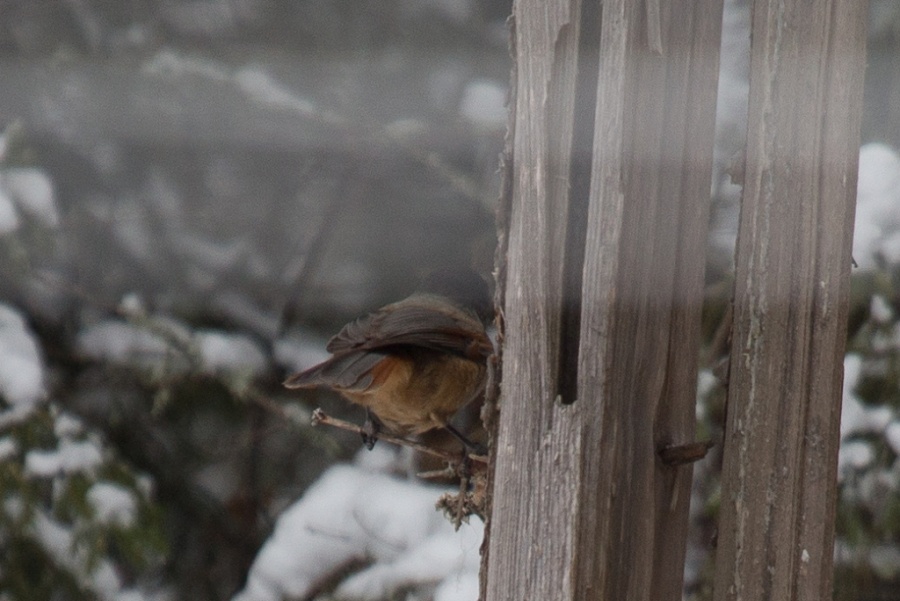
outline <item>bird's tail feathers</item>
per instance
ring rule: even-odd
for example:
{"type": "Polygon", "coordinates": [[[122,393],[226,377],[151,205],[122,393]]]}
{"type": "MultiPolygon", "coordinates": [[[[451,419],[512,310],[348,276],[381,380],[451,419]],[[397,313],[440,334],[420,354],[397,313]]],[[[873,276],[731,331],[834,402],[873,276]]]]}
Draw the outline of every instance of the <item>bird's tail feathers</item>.
{"type": "Polygon", "coordinates": [[[297,389],[325,387],[341,390],[363,390],[372,384],[373,377],[371,371],[374,366],[386,357],[385,354],[369,351],[358,351],[335,356],[328,360],[307,370],[292,375],[284,382],[284,386],[291,389],[297,389]]]}

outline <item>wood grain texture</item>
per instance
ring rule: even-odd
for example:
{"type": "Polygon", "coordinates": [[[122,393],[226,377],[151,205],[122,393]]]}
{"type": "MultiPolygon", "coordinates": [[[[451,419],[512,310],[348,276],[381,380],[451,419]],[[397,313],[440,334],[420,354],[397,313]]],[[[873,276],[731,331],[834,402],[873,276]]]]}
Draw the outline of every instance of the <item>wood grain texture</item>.
{"type": "Polygon", "coordinates": [[[831,598],[837,456],[860,121],[865,63],[865,31],[868,2],[855,0],[755,0],[753,7],[750,96],[744,194],[737,252],[733,338],[715,590],[716,600],[817,600],[831,598]]]}
{"type": "Polygon", "coordinates": [[[664,466],[657,456],[658,448],[693,441],[696,374],[722,0],[660,2],[662,55],[648,45],[645,2],[608,0],[602,4],[599,62],[578,65],[579,4],[521,0],[515,5],[517,74],[513,194],[509,240],[502,384],[486,588],[486,600],[680,599],[691,468],[664,466]],[[566,216],[572,202],[588,202],[583,264],[573,266],[583,272],[576,400],[565,405],[557,395],[561,377],[559,364],[563,278],[573,253],[566,254],[566,216]],[[572,100],[579,68],[599,70],[588,198],[571,198],[572,100]]]}
{"type": "Polygon", "coordinates": [[[576,57],[580,2],[518,3],[515,10],[516,90],[513,182],[513,202],[510,213],[504,317],[505,325],[499,431],[494,447],[495,464],[486,586],[487,600],[572,598],[571,583],[565,576],[572,561],[572,512],[578,481],[577,456],[572,452],[578,445],[576,409],[558,415],[553,401],[557,366],[563,278],[562,263],[567,209],[577,63],[576,57]],[[527,501],[541,490],[546,506],[540,507],[527,501]],[[552,495],[565,511],[546,512],[552,495]]]}

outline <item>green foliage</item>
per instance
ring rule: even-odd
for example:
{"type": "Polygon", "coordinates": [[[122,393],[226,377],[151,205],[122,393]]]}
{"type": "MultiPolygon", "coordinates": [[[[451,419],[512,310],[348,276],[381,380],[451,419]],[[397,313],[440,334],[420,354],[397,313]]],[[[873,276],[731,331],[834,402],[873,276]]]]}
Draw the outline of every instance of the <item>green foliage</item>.
{"type": "Polygon", "coordinates": [[[66,599],[95,599],[98,593],[96,575],[101,567],[114,574],[138,574],[161,565],[167,551],[162,510],[148,490],[147,479],[118,457],[113,449],[102,442],[99,436],[51,404],[37,410],[27,419],[5,433],[5,440],[15,441],[16,451],[0,464],[0,553],[4,558],[0,587],[9,601],[56,598],[61,592],[66,599]],[[35,456],[55,458],[54,453],[66,445],[80,443],[100,451],[94,456],[88,456],[81,466],[71,460],[79,454],[60,452],[58,470],[35,469],[35,456]],[[120,507],[119,517],[104,516],[103,501],[98,502],[96,493],[102,487],[120,492],[119,501],[131,499],[134,506],[120,507]]]}

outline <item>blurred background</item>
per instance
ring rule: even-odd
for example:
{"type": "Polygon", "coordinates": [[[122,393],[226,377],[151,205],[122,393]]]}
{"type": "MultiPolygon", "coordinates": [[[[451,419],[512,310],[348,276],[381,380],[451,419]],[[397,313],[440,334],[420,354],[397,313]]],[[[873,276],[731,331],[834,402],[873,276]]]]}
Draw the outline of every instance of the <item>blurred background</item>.
{"type": "MultiPolygon", "coordinates": [[[[285,374],[323,359],[325,341],[346,321],[411,292],[423,275],[438,267],[469,266],[489,280],[495,245],[494,205],[499,192],[498,159],[505,133],[510,0],[0,0],[0,600],[89,599],[338,599],[471,600],[477,572],[478,524],[454,532],[432,507],[443,489],[408,478],[416,461],[383,445],[358,458],[359,437],[307,425],[313,407],[357,422],[362,415],[327,393],[289,393],[279,386],[285,374]]],[[[872,0],[851,312],[842,433],[837,599],[900,599],[900,97],[900,3],[872,0]]],[[[731,290],[731,266],[740,188],[731,183],[728,168],[741,148],[746,111],[749,1],[726,0],[712,201],[704,355],[700,359],[698,418],[701,437],[720,437],[723,390],[715,375],[715,336],[731,290]]],[[[685,598],[708,599],[719,459],[714,452],[697,469],[685,598]]]]}

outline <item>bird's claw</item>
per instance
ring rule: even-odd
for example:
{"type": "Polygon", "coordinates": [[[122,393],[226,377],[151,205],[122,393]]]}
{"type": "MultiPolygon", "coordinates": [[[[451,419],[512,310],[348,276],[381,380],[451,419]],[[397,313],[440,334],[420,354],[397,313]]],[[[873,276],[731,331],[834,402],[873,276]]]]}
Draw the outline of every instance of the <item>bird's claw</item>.
{"type": "Polygon", "coordinates": [[[371,451],[374,447],[378,439],[378,434],[380,433],[381,427],[380,423],[367,411],[366,419],[361,428],[360,432],[363,443],[366,448],[371,451]]]}

